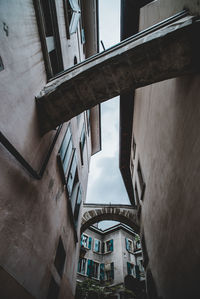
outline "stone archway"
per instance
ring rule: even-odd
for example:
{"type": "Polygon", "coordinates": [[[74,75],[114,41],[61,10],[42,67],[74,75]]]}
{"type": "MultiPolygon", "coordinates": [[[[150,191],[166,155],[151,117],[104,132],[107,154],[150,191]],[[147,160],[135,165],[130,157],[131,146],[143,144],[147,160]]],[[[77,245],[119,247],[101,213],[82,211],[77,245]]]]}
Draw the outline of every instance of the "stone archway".
{"type": "Polygon", "coordinates": [[[81,229],[81,233],[85,231],[88,227],[97,222],[104,220],[113,220],[121,222],[127,225],[133,229],[136,233],[139,233],[139,223],[137,215],[137,210],[130,205],[115,205],[93,204],[83,204],[82,215],[81,229]]]}

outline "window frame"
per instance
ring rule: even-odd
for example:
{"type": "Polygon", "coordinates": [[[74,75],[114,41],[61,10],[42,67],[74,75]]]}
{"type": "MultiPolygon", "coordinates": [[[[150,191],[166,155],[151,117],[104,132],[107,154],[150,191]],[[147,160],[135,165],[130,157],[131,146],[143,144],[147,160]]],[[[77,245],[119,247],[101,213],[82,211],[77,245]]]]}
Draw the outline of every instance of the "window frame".
{"type": "Polygon", "coordinates": [[[112,239],[110,239],[104,242],[105,245],[104,248],[104,252],[105,254],[110,253],[114,251],[114,240],[112,239]],[[110,242],[111,242],[112,249],[111,250],[107,250],[108,246],[107,248],[107,243],[110,242]]]}
{"type": "MultiPolygon", "coordinates": [[[[87,271],[86,272],[87,268],[87,261],[88,259],[87,258],[83,258],[79,257],[78,265],[78,269],[77,270],[78,274],[83,275],[85,276],[87,271]],[[80,262],[80,260],[83,261],[84,260],[85,261],[84,266],[84,271],[83,272],[79,271],[80,262]]],[[[81,265],[80,269],[82,270],[82,267],[81,265]]],[[[82,265],[82,262],[81,264],[82,265]]]]}
{"type": "Polygon", "coordinates": [[[44,62],[48,80],[56,75],[60,72],[64,70],[62,54],[60,39],[59,26],[58,27],[57,13],[55,0],[51,1],[49,1],[49,5],[51,14],[51,19],[53,30],[53,35],[55,44],[55,48],[57,61],[57,66],[59,70],[58,72],[54,73],[53,71],[52,64],[49,53],[46,40],[45,19],[42,6],[42,0],[34,0],[34,6],[35,8],[37,21],[41,44],[43,54],[44,62]]]}
{"type": "Polygon", "coordinates": [[[81,7],[79,5],[78,0],[77,1],[78,8],[74,7],[73,9],[72,5],[73,7],[73,0],[63,0],[63,4],[64,10],[65,21],[66,33],[67,39],[70,39],[72,34],[76,33],[78,28],[79,21],[81,17],[81,7]],[[76,25],[75,28],[72,33],[72,25],[76,17],[76,14],[78,17],[76,21],[76,25]],[[70,9],[72,12],[70,21],[69,19],[69,7],[70,5],[70,9]]]}
{"type": "Polygon", "coordinates": [[[138,158],[137,169],[137,180],[139,188],[140,194],[138,194],[139,196],[139,200],[142,201],[143,201],[144,197],[144,194],[146,185],[144,181],[144,178],[141,166],[140,160],[138,158]]]}
{"type": "Polygon", "coordinates": [[[127,262],[127,274],[129,275],[133,275],[131,276],[136,277],[135,269],[135,265],[132,263],[128,261],[127,262]],[[130,268],[130,272],[129,270],[130,268]]]}
{"type": "Polygon", "coordinates": [[[81,164],[83,167],[84,163],[84,150],[86,142],[86,134],[85,127],[85,123],[83,123],[83,127],[82,128],[80,137],[79,146],[81,160],[81,164]]]}
{"type": "Polygon", "coordinates": [[[93,252],[98,253],[96,254],[101,254],[101,244],[102,242],[98,239],[94,238],[93,247],[93,252]],[[99,250],[97,252],[95,249],[96,241],[98,241],[99,246],[99,250]]]}
{"type": "Polygon", "coordinates": [[[89,250],[92,248],[92,237],[84,233],[82,233],[81,238],[81,247],[85,248],[89,250]],[[87,243],[85,247],[82,243],[83,241],[82,240],[82,236],[83,236],[87,237],[87,243]]]}
{"type": "Polygon", "coordinates": [[[134,252],[134,244],[133,240],[129,239],[130,238],[125,238],[126,246],[126,248],[128,252],[133,254],[134,252]],[[129,241],[131,245],[131,249],[129,249],[128,244],[129,241]]]}

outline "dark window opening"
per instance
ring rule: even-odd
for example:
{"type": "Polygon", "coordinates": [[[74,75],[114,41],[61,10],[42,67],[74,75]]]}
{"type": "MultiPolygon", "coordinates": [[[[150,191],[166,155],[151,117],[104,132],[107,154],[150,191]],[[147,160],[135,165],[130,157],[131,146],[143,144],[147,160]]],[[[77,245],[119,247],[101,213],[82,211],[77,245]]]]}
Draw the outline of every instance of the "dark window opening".
{"type": "Polygon", "coordinates": [[[81,134],[79,146],[80,150],[81,159],[81,163],[82,165],[84,164],[83,155],[84,148],[86,139],[85,128],[84,124],[83,127],[81,134]]]}
{"type": "Polygon", "coordinates": [[[69,0],[65,1],[67,2],[67,7],[68,17],[69,25],[71,23],[72,15],[73,15],[73,11],[71,6],[69,2],[69,0]]]}
{"type": "Polygon", "coordinates": [[[41,41],[43,46],[43,51],[48,77],[52,77],[63,70],[62,51],[61,53],[60,39],[58,25],[56,9],[55,0],[37,0],[37,12],[39,20],[39,27],[41,37],[41,41]]]}
{"type": "Polygon", "coordinates": [[[78,63],[77,58],[78,57],[74,56],[74,65],[76,65],[78,63]]]}
{"type": "Polygon", "coordinates": [[[140,200],[143,200],[145,188],[145,183],[143,177],[141,167],[139,159],[138,161],[137,172],[138,176],[141,194],[140,196],[140,200]]]}
{"type": "Polygon", "coordinates": [[[60,276],[61,277],[62,277],[64,266],[65,261],[66,257],[66,254],[63,244],[61,237],[60,236],[58,246],[57,248],[56,255],[55,259],[54,264],[60,276]]]}
{"type": "Polygon", "coordinates": [[[4,70],[4,65],[3,64],[2,57],[0,55],[0,71],[4,70]]]}
{"type": "Polygon", "coordinates": [[[57,299],[59,294],[59,287],[57,283],[55,281],[53,277],[51,277],[51,279],[48,292],[47,299],[57,299]]]}
{"type": "Polygon", "coordinates": [[[135,185],[135,196],[136,202],[136,206],[140,205],[139,200],[139,196],[136,182],[135,185]]]}
{"type": "Polygon", "coordinates": [[[133,136],[132,147],[132,153],[133,161],[135,159],[136,149],[136,143],[134,138],[133,136]]]}
{"type": "Polygon", "coordinates": [[[82,194],[80,184],[78,190],[77,194],[75,207],[74,212],[74,218],[75,226],[77,227],[79,216],[80,208],[82,201],[82,194]]]}

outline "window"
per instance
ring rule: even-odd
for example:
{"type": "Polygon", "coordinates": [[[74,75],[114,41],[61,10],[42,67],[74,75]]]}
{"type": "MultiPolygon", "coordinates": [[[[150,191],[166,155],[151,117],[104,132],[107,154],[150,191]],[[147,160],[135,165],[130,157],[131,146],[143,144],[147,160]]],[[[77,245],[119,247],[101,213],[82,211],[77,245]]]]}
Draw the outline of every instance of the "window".
{"type": "Polygon", "coordinates": [[[74,211],[74,216],[75,226],[77,227],[79,215],[80,208],[82,201],[82,195],[80,183],[78,189],[77,193],[75,206],[74,211]]]}
{"type": "Polygon", "coordinates": [[[83,258],[80,258],[78,264],[78,273],[85,275],[87,262],[87,259],[83,258]]]}
{"type": "Polygon", "coordinates": [[[139,198],[138,189],[137,188],[137,184],[135,181],[135,189],[134,187],[135,191],[135,202],[136,206],[140,205],[139,198]]]}
{"type": "Polygon", "coordinates": [[[94,278],[99,279],[99,271],[100,267],[99,266],[100,264],[92,260],[89,260],[88,258],[87,274],[89,277],[93,277],[94,278]]]}
{"type": "Polygon", "coordinates": [[[106,281],[110,281],[114,279],[114,263],[112,262],[113,263],[108,263],[104,265],[105,273],[105,279],[106,281]]]}
{"type": "Polygon", "coordinates": [[[134,163],[136,151],[136,145],[134,137],[132,139],[131,157],[130,166],[131,175],[133,176],[134,170],[134,163]]]}
{"type": "Polygon", "coordinates": [[[88,134],[89,136],[90,128],[90,110],[88,110],[86,111],[87,119],[87,128],[88,134]]]}
{"type": "Polygon", "coordinates": [[[135,244],[135,250],[137,250],[141,249],[141,244],[140,240],[137,240],[135,244]]]}
{"type": "Polygon", "coordinates": [[[81,11],[78,2],[78,0],[64,0],[65,19],[66,24],[66,28],[67,38],[70,39],[70,35],[76,32],[77,30],[78,25],[80,16],[81,16],[81,11]]]}
{"type": "Polygon", "coordinates": [[[59,287],[57,283],[55,281],[53,277],[51,277],[51,279],[48,292],[47,299],[57,299],[59,294],[59,287]]]}
{"type": "Polygon", "coordinates": [[[52,77],[63,70],[62,52],[61,51],[59,32],[57,18],[55,0],[36,0],[36,10],[40,34],[44,57],[47,73],[48,78],[52,77]]]}
{"type": "Polygon", "coordinates": [[[72,194],[73,188],[77,183],[78,185],[78,178],[77,165],[75,149],[73,147],[72,140],[72,136],[69,126],[68,128],[65,135],[58,154],[59,160],[62,167],[63,172],[64,182],[67,186],[68,194],[70,197],[72,194]]]}
{"type": "Polygon", "coordinates": [[[64,176],[64,181],[66,184],[66,178],[69,170],[70,164],[71,161],[75,150],[73,148],[72,140],[72,136],[69,126],[66,132],[62,143],[58,154],[59,159],[61,163],[64,176]]]}
{"type": "Polygon", "coordinates": [[[144,278],[144,272],[145,272],[143,264],[143,260],[140,258],[137,259],[137,264],[140,272],[140,276],[143,276],[144,278]]]}
{"type": "Polygon", "coordinates": [[[81,237],[81,246],[88,249],[91,249],[92,242],[92,238],[84,234],[82,234],[81,237]]]}
{"type": "Polygon", "coordinates": [[[75,227],[77,227],[79,216],[80,207],[82,202],[82,193],[81,186],[79,180],[78,173],[76,156],[76,152],[74,148],[73,149],[72,136],[70,129],[70,127],[68,127],[64,137],[58,154],[58,158],[62,171],[63,183],[66,185],[67,189],[67,194],[71,204],[71,209],[73,217],[73,219],[75,227]]]}
{"type": "Polygon", "coordinates": [[[55,259],[54,264],[60,276],[61,277],[62,277],[64,266],[66,255],[65,251],[61,237],[60,236],[58,246],[57,248],[56,255],[55,259]]]}
{"type": "Polygon", "coordinates": [[[106,241],[105,244],[105,252],[108,252],[106,253],[111,252],[113,251],[113,239],[106,241]]]}
{"type": "Polygon", "coordinates": [[[132,275],[133,277],[137,276],[135,274],[135,271],[134,264],[127,262],[127,271],[128,275],[132,275]]]}
{"type": "Polygon", "coordinates": [[[0,71],[4,70],[4,67],[3,62],[1,56],[0,57],[0,71]]]}
{"type": "Polygon", "coordinates": [[[81,162],[82,166],[84,164],[83,161],[84,163],[83,159],[83,155],[84,147],[86,139],[85,130],[85,126],[84,124],[82,130],[81,134],[79,146],[80,148],[81,162]]]}
{"type": "Polygon", "coordinates": [[[100,280],[103,281],[104,279],[104,264],[102,264],[104,263],[100,264],[100,280]]]}
{"type": "Polygon", "coordinates": [[[99,263],[95,262],[93,264],[93,278],[99,279],[99,263]]]}
{"type": "Polygon", "coordinates": [[[127,251],[133,253],[133,241],[127,238],[125,238],[126,246],[127,251]]]}
{"type": "Polygon", "coordinates": [[[145,183],[144,183],[141,167],[139,159],[138,161],[137,172],[138,176],[140,191],[140,200],[143,200],[144,193],[145,187],[145,183]]]}
{"type": "Polygon", "coordinates": [[[101,243],[100,240],[95,239],[94,242],[94,249],[93,247],[94,252],[99,253],[100,253],[100,247],[101,243]]]}

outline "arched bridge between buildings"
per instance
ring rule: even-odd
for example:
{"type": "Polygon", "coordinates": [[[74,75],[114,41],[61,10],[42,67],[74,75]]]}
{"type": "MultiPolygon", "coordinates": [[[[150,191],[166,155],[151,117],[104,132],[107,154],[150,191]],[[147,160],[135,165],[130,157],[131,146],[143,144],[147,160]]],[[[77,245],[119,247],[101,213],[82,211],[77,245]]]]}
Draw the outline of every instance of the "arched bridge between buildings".
{"type": "Polygon", "coordinates": [[[82,213],[81,232],[83,232],[91,225],[100,221],[107,220],[113,220],[121,222],[131,227],[135,232],[139,233],[139,223],[137,215],[137,210],[130,205],[114,205],[108,204],[110,205],[98,204],[83,204],[82,213]]]}
{"type": "Polygon", "coordinates": [[[143,31],[133,36],[113,47],[82,62],[71,68],[61,73],[47,84],[37,97],[37,105],[41,129],[43,134],[63,123],[69,120],[80,113],[95,106],[100,103],[116,96],[153,83],[191,73],[199,72],[200,66],[200,44],[197,38],[200,32],[200,22],[190,16],[186,16],[183,12],[143,31]]]}

